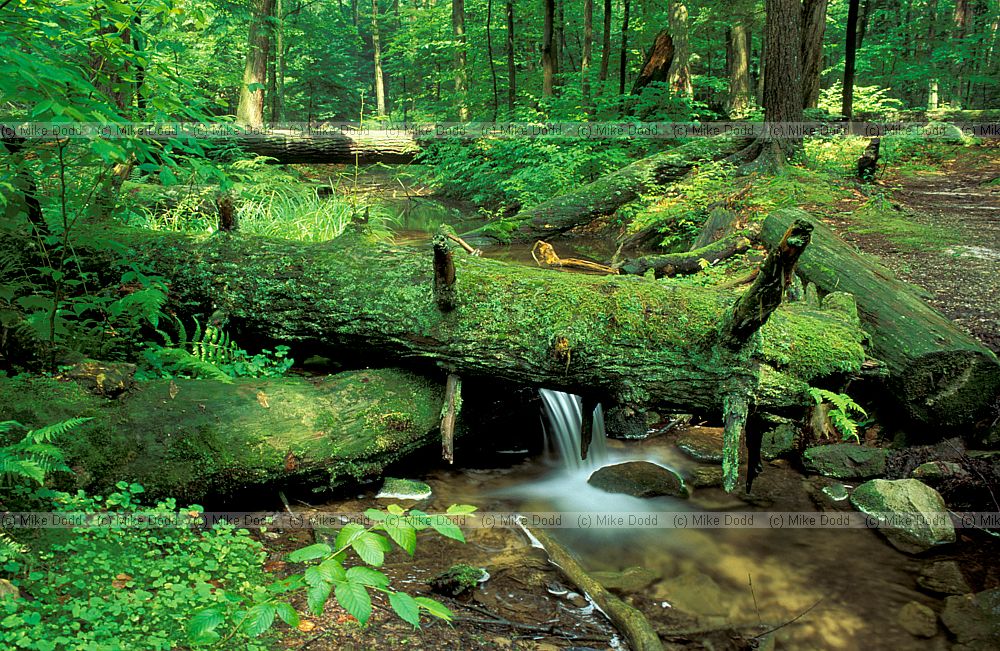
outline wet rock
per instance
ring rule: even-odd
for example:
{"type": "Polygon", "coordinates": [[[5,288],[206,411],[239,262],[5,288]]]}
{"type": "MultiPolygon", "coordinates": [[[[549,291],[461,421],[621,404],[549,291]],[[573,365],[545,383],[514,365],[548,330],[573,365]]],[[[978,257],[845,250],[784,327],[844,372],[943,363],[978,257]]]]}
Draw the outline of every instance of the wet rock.
{"type": "Polygon", "coordinates": [[[911,472],[911,477],[932,483],[955,477],[965,477],[969,475],[958,463],[946,461],[931,461],[918,466],[911,472]]]}
{"type": "Polygon", "coordinates": [[[594,472],[588,480],[589,484],[611,493],[622,493],[642,498],[662,496],[687,497],[688,493],[681,478],[673,471],[653,463],[642,461],[634,461],[602,467],[594,472]]]}
{"type": "Polygon", "coordinates": [[[972,591],[961,571],[957,562],[952,560],[946,560],[931,563],[923,567],[917,579],[918,585],[925,590],[933,593],[951,595],[961,595],[972,591]]]}
{"type": "Polygon", "coordinates": [[[136,365],[127,363],[107,363],[90,360],[86,360],[76,364],[71,368],[63,373],[63,376],[76,382],[85,388],[88,392],[112,398],[121,395],[135,386],[134,376],[137,369],[136,365]]]}
{"type": "Polygon", "coordinates": [[[1000,588],[977,593],[946,597],[944,608],[941,614],[941,620],[944,625],[957,639],[963,649],[974,650],[983,650],[1000,648],[1000,588]]]}
{"type": "Polygon", "coordinates": [[[821,489],[824,494],[832,500],[836,502],[846,500],[849,496],[848,487],[841,483],[835,483],[826,486],[821,489]]]}
{"type": "Polygon", "coordinates": [[[20,598],[20,594],[19,589],[6,579],[0,579],[0,602],[8,598],[16,599],[20,598]]]}
{"type": "Polygon", "coordinates": [[[693,459],[702,462],[721,463],[723,456],[723,430],[719,428],[705,428],[697,427],[689,430],[677,438],[676,444],[679,449],[693,459]]]}
{"type": "Polygon", "coordinates": [[[722,469],[720,465],[701,465],[694,468],[686,482],[693,487],[715,487],[723,485],[723,480],[722,469]]]}
{"type": "Polygon", "coordinates": [[[901,608],[897,615],[897,621],[903,629],[915,637],[926,638],[933,637],[937,632],[937,617],[933,610],[926,606],[915,601],[910,601],[901,608]]]}
{"type": "Polygon", "coordinates": [[[761,453],[764,459],[772,460],[792,454],[797,450],[801,437],[801,433],[798,428],[791,424],[782,424],[765,432],[762,437],[761,446],[761,453]]]}
{"type": "Polygon", "coordinates": [[[853,506],[863,513],[878,518],[879,530],[896,549],[910,553],[920,553],[938,545],[954,542],[956,538],[955,531],[943,500],[937,491],[916,479],[888,480],[875,479],[864,483],[853,492],[850,499],[853,506]]]}
{"type": "Polygon", "coordinates": [[[807,470],[823,475],[840,479],[865,478],[880,476],[885,473],[887,453],[885,449],[843,443],[818,446],[807,448],[803,454],[803,462],[807,470]]]}
{"type": "Polygon", "coordinates": [[[481,583],[489,579],[489,575],[484,569],[464,564],[456,564],[431,579],[428,584],[437,593],[455,597],[465,594],[471,591],[481,583]]]}
{"type": "Polygon", "coordinates": [[[578,593],[574,592],[569,592],[564,598],[572,605],[577,608],[586,608],[589,604],[588,600],[583,596],[578,593]]]}
{"type": "Polygon", "coordinates": [[[675,578],[663,582],[657,592],[657,600],[664,599],[676,608],[689,614],[707,617],[728,615],[729,609],[725,602],[725,596],[722,590],[711,577],[699,572],[687,572],[675,578]]]}
{"type": "Polygon", "coordinates": [[[606,433],[611,437],[627,439],[645,439],[648,433],[646,415],[642,412],[623,406],[617,406],[607,410],[604,416],[606,433]]]}
{"type": "Polygon", "coordinates": [[[659,577],[655,572],[639,566],[631,566],[619,572],[611,571],[596,571],[591,573],[592,577],[602,584],[605,588],[622,593],[628,593],[639,592],[653,583],[659,577]]]}
{"type": "Polygon", "coordinates": [[[413,480],[385,477],[383,485],[376,498],[383,499],[398,499],[419,500],[428,498],[432,495],[432,491],[429,485],[425,483],[413,480]]]}

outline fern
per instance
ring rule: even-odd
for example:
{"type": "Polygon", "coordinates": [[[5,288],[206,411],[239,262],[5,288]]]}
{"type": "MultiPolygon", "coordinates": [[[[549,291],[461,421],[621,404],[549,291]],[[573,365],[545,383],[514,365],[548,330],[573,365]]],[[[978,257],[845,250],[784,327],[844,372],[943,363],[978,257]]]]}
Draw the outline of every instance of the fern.
{"type": "MultiPolygon", "coordinates": [[[[0,447],[0,479],[6,486],[18,479],[30,479],[41,485],[49,473],[70,470],[59,447],[53,444],[54,439],[91,420],[91,418],[73,418],[27,432],[21,440],[15,443],[0,447]]],[[[25,427],[16,421],[0,422],[0,435],[25,427]]]]}
{"type": "Polygon", "coordinates": [[[203,359],[181,348],[160,348],[151,349],[151,355],[155,357],[160,366],[172,374],[187,374],[195,377],[218,380],[227,383],[231,383],[232,379],[227,373],[211,362],[203,359]]]}
{"type": "Polygon", "coordinates": [[[860,437],[858,431],[858,424],[851,415],[853,413],[867,418],[868,413],[849,396],[843,393],[836,393],[828,390],[812,387],[808,387],[808,393],[816,405],[820,405],[825,401],[832,405],[827,414],[831,423],[840,433],[844,441],[852,439],[860,445],[860,437]]]}

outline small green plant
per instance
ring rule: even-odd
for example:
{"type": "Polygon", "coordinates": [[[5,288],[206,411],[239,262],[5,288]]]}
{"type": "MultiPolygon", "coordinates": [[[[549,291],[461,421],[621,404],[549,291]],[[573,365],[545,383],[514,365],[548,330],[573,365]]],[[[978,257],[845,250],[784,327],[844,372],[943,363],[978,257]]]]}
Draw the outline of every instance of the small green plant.
{"type": "Polygon", "coordinates": [[[450,622],[452,614],[448,608],[432,598],[411,595],[392,589],[390,579],[376,568],[383,566],[385,555],[393,549],[391,541],[412,556],[415,552],[417,535],[422,530],[433,529],[445,537],[464,542],[462,531],[447,515],[465,515],[476,511],[475,506],[451,505],[445,515],[430,515],[416,509],[408,510],[390,504],[385,511],[370,508],[365,514],[374,524],[366,527],[358,523],[349,523],[341,528],[332,544],[318,543],[294,551],[287,557],[290,562],[309,564],[303,573],[291,575],[258,591],[250,604],[235,598],[196,613],[186,625],[191,645],[229,648],[234,637],[240,635],[255,637],[269,630],[277,617],[293,628],[299,624],[299,617],[294,607],[282,599],[282,595],[305,589],[309,612],[321,616],[325,604],[331,597],[364,627],[373,611],[372,592],[384,595],[393,611],[402,619],[415,627],[419,627],[422,613],[450,622]],[[348,563],[351,551],[361,562],[348,563]]]}
{"type": "Polygon", "coordinates": [[[859,423],[852,417],[852,413],[866,418],[868,415],[865,410],[846,394],[813,387],[809,387],[808,393],[818,407],[826,405],[825,415],[833,426],[841,435],[844,442],[852,439],[860,445],[860,439],[858,431],[859,423]]]}

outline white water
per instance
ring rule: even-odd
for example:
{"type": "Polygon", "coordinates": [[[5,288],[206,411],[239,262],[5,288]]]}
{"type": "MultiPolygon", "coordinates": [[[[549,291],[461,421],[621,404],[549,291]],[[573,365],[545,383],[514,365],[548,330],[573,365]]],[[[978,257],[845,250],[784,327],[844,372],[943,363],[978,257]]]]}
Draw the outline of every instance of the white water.
{"type": "Polygon", "coordinates": [[[566,470],[595,470],[606,464],[608,460],[605,428],[602,408],[599,404],[592,414],[592,439],[586,460],[581,459],[582,415],[582,398],[578,395],[540,388],[539,393],[542,400],[545,419],[546,448],[550,461],[562,464],[566,470]]]}

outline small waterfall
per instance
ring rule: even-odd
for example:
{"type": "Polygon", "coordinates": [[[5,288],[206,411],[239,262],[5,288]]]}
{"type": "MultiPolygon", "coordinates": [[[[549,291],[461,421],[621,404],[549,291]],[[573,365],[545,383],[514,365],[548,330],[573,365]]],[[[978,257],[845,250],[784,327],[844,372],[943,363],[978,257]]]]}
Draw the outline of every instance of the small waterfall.
{"type": "Polygon", "coordinates": [[[592,439],[586,460],[581,460],[580,453],[582,422],[582,398],[578,395],[540,388],[539,393],[542,400],[545,418],[546,448],[548,455],[569,470],[596,469],[607,463],[606,433],[602,408],[599,404],[593,414],[592,439]]]}

